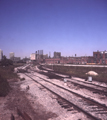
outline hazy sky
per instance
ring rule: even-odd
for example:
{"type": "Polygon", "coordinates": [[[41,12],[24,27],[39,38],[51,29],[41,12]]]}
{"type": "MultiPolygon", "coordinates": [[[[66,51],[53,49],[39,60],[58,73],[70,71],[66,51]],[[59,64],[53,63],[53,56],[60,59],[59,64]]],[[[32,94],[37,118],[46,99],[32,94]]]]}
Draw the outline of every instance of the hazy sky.
{"type": "Polygon", "coordinates": [[[107,50],[107,0],[0,0],[0,49],[2,49],[4,54],[8,57],[10,52],[15,52],[15,56],[25,57],[25,56],[29,57],[32,52],[33,54],[36,50],[40,50],[42,49],[44,50],[44,54],[49,54],[50,51],[52,56],[54,51],[61,52],[63,57],[64,56],[71,56],[77,54],[77,56],[92,55],[94,50],[95,51],[100,50],[100,51],[107,50]]]}

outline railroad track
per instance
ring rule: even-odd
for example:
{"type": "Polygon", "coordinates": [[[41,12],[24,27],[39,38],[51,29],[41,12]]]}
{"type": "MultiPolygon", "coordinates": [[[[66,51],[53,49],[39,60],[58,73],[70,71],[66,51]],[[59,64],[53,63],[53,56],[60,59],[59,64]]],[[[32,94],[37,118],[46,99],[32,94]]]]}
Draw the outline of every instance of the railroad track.
{"type": "MultiPolygon", "coordinates": [[[[94,93],[102,94],[103,95],[107,96],[107,87],[102,86],[91,83],[88,83],[74,79],[66,78],[68,79],[67,82],[72,83],[72,84],[80,86],[80,88],[84,88],[89,90],[93,92],[94,93]]],[[[51,72],[49,70],[49,73],[39,72],[40,73],[45,75],[48,76],[53,74],[53,75],[57,73],[51,72]]],[[[59,79],[57,80],[64,81],[60,79],[59,79]]],[[[63,78],[62,76],[61,78],[63,78]]],[[[48,71],[48,70],[47,69],[47,71],[48,71]]],[[[58,77],[58,74],[57,75],[58,77]]],[[[60,75],[59,74],[59,76],[60,76],[60,75]]]]}
{"type": "Polygon", "coordinates": [[[87,89],[91,91],[93,91],[93,93],[96,93],[101,94],[107,96],[107,88],[102,86],[89,84],[77,81],[74,80],[74,82],[71,78],[71,80],[68,80],[68,82],[73,84],[76,85],[77,85],[83,88],[87,89]]]}
{"type": "MultiPolygon", "coordinates": [[[[107,87],[99,85],[97,85],[91,82],[82,81],[75,79],[77,78],[72,78],[72,80],[74,80],[78,82],[84,83],[90,85],[95,85],[96,87],[100,87],[107,90],[107,87]]],[[[53,74],[57,75],[62,76],[62,74],[56,73],[53,71],[47,70],[46,68],[42,67],[40,67],[40,69],[45,70],[53,74]]],[[[69,78],[69,77],[68,76],[68,78],[69,78]]]]}
{"type": "Polygon", "coordinates": [[[71,106],[74,106],[72,107],[79,111],[81,111],[86,115],[92,119],[90,120],[94,119],[92,120],[107,120],[107,106],[106,106],[95,101],[90,98],[87,98],[71,91],[71,90],[65,88],[49,81],[48,80],[38,76],[37,77],[46,82],[46,83],[42,83],[40,80],[39,82],[32,77],[32,76],[28,74],[24,74],[27,76],[32,79],[32,80],[36,82],[48,90],[54,94],[58,96],[59,99],[57,100],[59,104],[62,104],[62,106],[70,110],[71,106]],[[61,93],[61,95],[59,91],[62,89],[65,92],[63,93],[61,93]],[[50,85],[48,85],[46,84],[48,83],[52,85],[51,86],[50,85]],[[72,96],[74,96],[74,99],[72,99],[72,96]],[[52,87],[51,87],[53,84],[53,90],[52,88],[52,87]],[[64,94],[65,96],[62,95],[64,94]],[[76,99],[76,104],[75,102],[76,99]]]}
{"type": "Polygon", "coordinates": [[[72,80],[74,80],[80,83],[84,83],[88,85],[93,85],[97,87],[101,87],[103,89],[107,90],[107,87],[101,85],[93,84],[91,81],[90,83],[88,82],[77,80],[76,78],[72,78],[72,80]]]}

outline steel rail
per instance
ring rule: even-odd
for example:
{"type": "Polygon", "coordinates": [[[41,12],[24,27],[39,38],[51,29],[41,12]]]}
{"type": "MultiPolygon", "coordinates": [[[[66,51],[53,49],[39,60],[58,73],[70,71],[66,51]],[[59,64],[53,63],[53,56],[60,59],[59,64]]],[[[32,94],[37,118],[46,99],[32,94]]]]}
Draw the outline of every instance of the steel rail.
{"type": "MultiPolygon", "coordinates": [[[[102,90],[97,88],[93,88],[93,87],[80,84],[69,80],[66,81],[73,83],[74,84],[76,84],[83,87],[84,88],[88,89],[92,91],[92,90],[97,91],[97,94],[98,92],[103,94],[107,96],[107,91],[106,90],[102,90]]],[[[94,86],[98,86],[98,87],[106,89],[105,88],[107,89],[106,87],[104,87],[97,85],[94,84],[94,86]]],[[[45,75],[47,76],[49,75],[46,75],[46,72],[45,75]]],[[[92,85],[91,83],[90,85],[92,85]]],[[[33,70],[32,69],[32,71],[33,71],[33,70]]],[[[41,74],[41,73],[40,72],[40,74],[41,74]]],[[[58,75],[57,74],[57,76],[58,76],[58,75]]],[[[58,78],[58,80],[59,80],[59,79],[58,78]]],[[[61,81],[61,80],[60,79],[60,81],[61,81]]],[[[86,84],[87,84],[87,83],[86,82],[86,84]]]]}
{"type": "MultiPolygon", "coordinates": [[[[72,79],[77,81],[80,82],[87,84],[94,85],[98,87],[104,88],[107,89],[107,87],[102,86],[91,83],[87,83],[83,81],[80,81],[76,79],[72,78],[72,79]]],[[[58,73],[53,72],[52,70],[52,72],[50,71],[50,73],[55,74],[56,74],[58,73]]],[[[44,70],[49,71],[49,70],[47,70],[44,68],[43,67],[44,70]]],[[[66,77],[64,78],[68,78],[70,77],[66,77]]],[[[70,82],[69,79],[68,81],[70,82]]],[[[59,74],[60,74],[59,72],[58,75],[59,74]]],[[[61,75],[59,75],[59,76],[60,76],[61,75]]]]}
{"type": "Polygon", "coordinates": [[[65,90],[78,96],[86,100],[94,103],[97,104],[97,105],[102,107],[106,110],[107,110],[107,106],[96,101],[90,98],[88,98],[77,93],[67,89],[58,85],[47,80],[43,78],[36,75],[35,76],[39,77],[39,78],[44,80],[45,81],[50,83],[60,88],[65,90]]]}
{"type": "MultiPolygon", "coordinates": [[[[47,87],[36,80],[34,79],[30,76],[24,73],[24,74],[30,78],[34,81],[42,86],[51,92],[56,95],[70,104],[72,104],[74,107],[75,108],[80,111],[81,111],[93,120],[102,120],[94,116],[87,112],[83,109],[71,102],[61,96],[57,93],[53,91],[47,87]]],[[[43,79],[43,78],[42,77],[42,79],[43,79]]]]}

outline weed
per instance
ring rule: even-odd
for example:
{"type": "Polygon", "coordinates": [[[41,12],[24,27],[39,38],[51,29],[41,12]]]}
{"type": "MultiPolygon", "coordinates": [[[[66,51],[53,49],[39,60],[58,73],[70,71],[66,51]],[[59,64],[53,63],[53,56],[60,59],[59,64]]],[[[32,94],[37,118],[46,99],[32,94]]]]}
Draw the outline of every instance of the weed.
{"type": "MultiPolygon", "coordinates": [[[[9,65],[4,67],[2,66],[0,66],[0,96],[6,96],[8,93],[10,89],[9,83],[8,83],[7,79],[11,79],[18,78],[18,75],[15,73],[13,73],[14,71],[15,66],[13,65],[9,65]]],[[[18,65],[18,64],[17,63],[17,65],[18,65]]]]}
{"type": "Polygon", "coordinates": [[[0,78],[0,96],[6,96],[8,93],[10,89],[10,87],[6,79],[4,79],[1,75],[0,78]]]}

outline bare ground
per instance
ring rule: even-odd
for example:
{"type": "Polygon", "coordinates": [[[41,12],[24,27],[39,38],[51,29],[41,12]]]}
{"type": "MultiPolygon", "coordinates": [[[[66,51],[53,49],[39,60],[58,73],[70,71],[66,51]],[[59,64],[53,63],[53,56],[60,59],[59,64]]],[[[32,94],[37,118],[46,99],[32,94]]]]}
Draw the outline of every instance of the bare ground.
{"type": "Polygon", "coordinates": [[[9,94],[5,97],[0,97],[0,120],[11,120],[11,115],[12,113],[15,117],[15,120],[23,120],[22,117],[17,114],[17,108],[21,110],[22,112],[26,112],[32,119],[33,120],[48,120],[52,118],[56,117],[58,116],[54,113],[48,111],[48,113],[45,109],[41,104],[37,102],[37,104],[35,99],[36,106],[35,104],[35,110],[32,106],[33,104],[34,103],[30,101],[27,99],[27,95],[28,96],[30,95],[25,91],[21,91],[20,88],[20,82],[14,82],[17,80],[13,81],[15,80],[10,80],[10,85],[12,89],[11,90],[9,94]]]}

